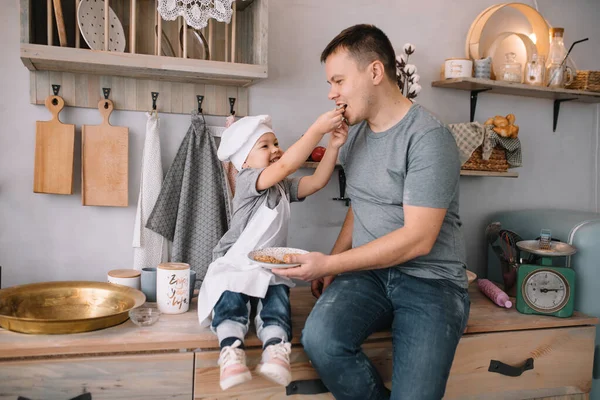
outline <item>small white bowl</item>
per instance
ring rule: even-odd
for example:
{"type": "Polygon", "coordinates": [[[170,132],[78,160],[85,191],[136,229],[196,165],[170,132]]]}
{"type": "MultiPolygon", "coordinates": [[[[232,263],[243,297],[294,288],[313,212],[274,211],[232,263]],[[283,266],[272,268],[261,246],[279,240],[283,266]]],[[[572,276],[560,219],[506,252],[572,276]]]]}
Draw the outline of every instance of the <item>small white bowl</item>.
{"type": "Polygon", "coordinates": [[[141,327],[148,326],[152,325],[158,321],[161,313],[158,308],[152,307],[139,307],[129,311],[129,316],[132,322],[141,327]]]}

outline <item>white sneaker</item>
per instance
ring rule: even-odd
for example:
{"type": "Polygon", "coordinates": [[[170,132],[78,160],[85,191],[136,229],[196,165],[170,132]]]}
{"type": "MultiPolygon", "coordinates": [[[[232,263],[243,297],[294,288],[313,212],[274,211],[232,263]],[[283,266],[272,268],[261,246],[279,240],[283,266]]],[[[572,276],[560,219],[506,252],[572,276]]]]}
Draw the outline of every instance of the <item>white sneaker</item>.
{"type": "Polygon", "coordinates": [[[246,355],[244,350],[239,348],[241,344],[241,340],[236,340],[233,345],[224,347],[221,351],[218,363],[220,366],[220,387],[224,390],[251,380],[252,377],[250,372],[246,365],[246,355]]]}
{"type": "Polygon", "coordinates": [[[261,362],[257,367],[257,372],[266,378],[280,385],[285,386],[290,384],[292,377],[289,356],[291,352],[291,344],[288,342],[282,342],[277,344],[267,346],[263,352],[261,362]]]}

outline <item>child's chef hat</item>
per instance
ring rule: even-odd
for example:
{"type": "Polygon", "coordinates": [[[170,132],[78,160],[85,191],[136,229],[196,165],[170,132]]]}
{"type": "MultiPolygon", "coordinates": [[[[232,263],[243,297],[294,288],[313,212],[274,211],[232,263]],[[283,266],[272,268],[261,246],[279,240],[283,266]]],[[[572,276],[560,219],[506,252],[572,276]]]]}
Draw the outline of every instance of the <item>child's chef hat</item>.
{"type": "Polygon", "coordinates": [[[262,135],[269,132],[273,132],[271,118],[269,115],[260,115],[258,116],[249,116],[241,119],[234,123],[223,132],[217,154],[220,161],[231,161],[237,170],[241,172],[242,166],[255,143],[262,135]]]}

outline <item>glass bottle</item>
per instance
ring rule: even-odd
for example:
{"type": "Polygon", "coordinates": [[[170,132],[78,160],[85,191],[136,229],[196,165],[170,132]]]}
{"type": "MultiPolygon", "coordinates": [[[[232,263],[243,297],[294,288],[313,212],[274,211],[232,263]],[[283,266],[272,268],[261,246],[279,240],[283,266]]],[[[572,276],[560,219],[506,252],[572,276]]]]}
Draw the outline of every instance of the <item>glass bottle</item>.
{"type": "Polygon", "coordinates": [[[562,63],[567,53],[564,43],[563,34],[564,36],[564,28],[555,27],[557,28],[550,28],[550,47],[548,57],[548,62],[546,66],[546,85],[550,87],[559,88],[566,87],[565,77],[566,65],[562,63]]]}
{"type": "Polygon", "coordinates": [[[541,86],[544,84],[545,70],[545,56],[534,53],[530,61],[526,64],[525,73],[525,78],[524,83],[535,86],[541,86]]]}
{"type": "Polygon", "coordinates": [[[505,54],[506,61],[503,67],[502,75],[501,76],[501,80],[509,82],[521,83],[522,79],[522,65],[516,62],[516,55],[513,51],[505,54]]]}

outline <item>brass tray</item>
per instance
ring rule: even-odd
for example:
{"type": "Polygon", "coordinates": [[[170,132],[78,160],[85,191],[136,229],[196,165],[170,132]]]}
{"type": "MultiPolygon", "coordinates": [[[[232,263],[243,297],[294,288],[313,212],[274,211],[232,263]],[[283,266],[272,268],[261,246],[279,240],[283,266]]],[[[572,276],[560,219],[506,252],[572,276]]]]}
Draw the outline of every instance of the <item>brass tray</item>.
{"type": "Polygon", "coordinates": [[[0,290],[0,327],[11,331],[34,334],[65,334],[90,331],[110,327],[126,321],[129,317],[128,312],[132,309],[141,306],[147,298],[141,291],[126,286],[103,282],[83,281],[58,281],[29,284],[11,287],[0,290]]]}

